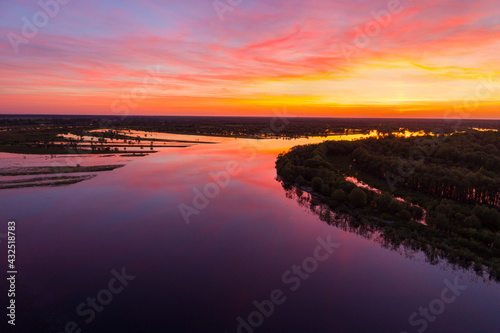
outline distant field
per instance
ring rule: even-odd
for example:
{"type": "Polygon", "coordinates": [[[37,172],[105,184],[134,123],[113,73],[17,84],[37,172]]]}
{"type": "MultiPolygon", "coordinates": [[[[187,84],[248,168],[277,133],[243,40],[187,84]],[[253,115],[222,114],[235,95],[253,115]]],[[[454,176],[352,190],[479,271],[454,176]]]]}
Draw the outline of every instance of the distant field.
{"type": "MultiPolygon", "coordinates": [[[[148,117],[140,116],[118,117],[96,116],[68,116],[0,115],[0,130],[7,131],[28,129],[37,130],[37,134],[53,138],[52,133],[71,133],[81,135],[91,130],[104,129],[118,130],[129,129],[149,132],[240,137],[290,137],[325,136],[334,134],[351,133],[367,133],[371,130],[377,130],[384,133],[411,131],[437,132],[450,133],[474,128],[495,129],[500,130],[500,120],[480,120],[464,119],[460,120],[428,119],[400,119],[314,118],[300,118],[286,115],[282,117],[183,117],[166,116],[148,117]]],[[[0,145],[4,140],[4,132],[0,132],[0,145]]]]}

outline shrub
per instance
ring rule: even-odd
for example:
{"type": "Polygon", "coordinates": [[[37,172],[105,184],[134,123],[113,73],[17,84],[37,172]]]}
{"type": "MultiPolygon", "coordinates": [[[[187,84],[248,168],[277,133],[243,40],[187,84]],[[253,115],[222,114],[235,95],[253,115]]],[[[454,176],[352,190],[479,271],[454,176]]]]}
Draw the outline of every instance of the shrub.
{"type": "Polygon", "coordinates": [[[495,237],[494,244],[494,246],[496,249],[500,249],[500,233],[497,233],[495,237]]]}
{"type": "Polygon", "coordinates": [[[390,211],[394,213],[398,213],[401,209],[401,203],[396,199],[392,199],[392,200],[388,207],[390,211]]]}
{"type": "Polygon", "coordinates": [[[312,180],[311,184],[313,191],[317,192],[317,193],[321,192],[321,191],[323,184],[324,184],[322,179],[318,177],[314,177],[312,180]]]}
{"type": "Polygon", "coordinates": [[[450,224],[449,220],[444,214],[440,213],[438,213],[436,218],[434,219],[434,223],[437,228],[441,229],[446,230],[450,228],[450,224]]]}
{"type": "Polygon", "coordinates": [[[329,185],[327,184],[323,184],[321,188],[320,193],[325,196],[329,196],[330,194],[330,190],[331,192],[329,185]]]}
{"type": "Polygon", "coordinates": [[[378,209],[383,212],[388,210],[388,208],[392,200],[392,196],[389,194],[385,192],[384,193],[375,197],[375,203],[378,209]]]}
{"type": "Polygon", "coordinates": [[[295,179],[295,183],[296,183],[302,186],[306,184],[304,183],[306,183],[304,178],[302,178],[304,177],[300,175],[295,179]]]}
{"type": "Polygon", "coordinates": [[[453,211],[450,205],[448,204],[441,204],[437,206],[435,210],[436,210],[437,213],[440,213],[448,217],[450,217],[453,212],[453,211]]]}
{"type": "Polygon", "coordinates": [[[354,184],[350,182],[344,180],[340,182],[340,188],[341,188],[347,193],[349,193],[354,189],[358,187],[354,184]]]}
{"type": "Polygon", "coordinates": [[[411,220],[411,214],[408,210],[404,209],[400,211],[398,215],[404,220],[411,220]]]}
{"type": "Polygon", "coordinates": [[[478,229],[481,227],[481,222],[477,216],[473,214],[473,215],[466,217],[463,222],[463,226],[468,227],[470,227],[478,229]]]}
{"type": "Polygon", "coordinates": [[[366,206],[367,202],[367,198],[366,193],[362,190],[358,188],[354,188],[349,195],[349,199],[351,203],[357,207],[362,207],[366,206]]]}
{"type": "Polygon", "coordinates": [[[336,189],[336,190],[332,192],[331,198],[335,200],[340,202],[345,200],[345,194],[344,190],[340,189],[336,189]]]}

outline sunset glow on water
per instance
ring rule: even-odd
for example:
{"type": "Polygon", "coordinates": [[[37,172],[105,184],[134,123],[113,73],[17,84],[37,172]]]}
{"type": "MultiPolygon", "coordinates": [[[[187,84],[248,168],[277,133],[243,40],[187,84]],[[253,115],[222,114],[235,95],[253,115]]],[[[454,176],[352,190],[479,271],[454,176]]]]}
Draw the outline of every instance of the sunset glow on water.
{"type": "Polygon", "coordinates": [[[0,261],[5,283],[0,284],[0,333],[135,333],[139,332],[210,333],[500,333],[500,319],[500,2],[495,0],[87,0],[0,0],[0,261]]]}

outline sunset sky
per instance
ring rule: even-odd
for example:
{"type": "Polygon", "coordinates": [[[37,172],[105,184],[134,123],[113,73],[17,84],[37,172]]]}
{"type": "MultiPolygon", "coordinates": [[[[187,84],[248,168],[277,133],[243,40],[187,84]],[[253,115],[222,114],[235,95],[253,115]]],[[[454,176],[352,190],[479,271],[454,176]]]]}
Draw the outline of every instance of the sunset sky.
{"type": "Polygon", "coordinates": [[[293,114],[301,116],[362,117],[435,117],[500,118],[500,2],[489,0],[317,0],[313,1],[283,0],[131,0],[123,1],[71,0],[0,0],[0,113],[143,115],[273,115],[273,110],[285,107],[293,114]]]}

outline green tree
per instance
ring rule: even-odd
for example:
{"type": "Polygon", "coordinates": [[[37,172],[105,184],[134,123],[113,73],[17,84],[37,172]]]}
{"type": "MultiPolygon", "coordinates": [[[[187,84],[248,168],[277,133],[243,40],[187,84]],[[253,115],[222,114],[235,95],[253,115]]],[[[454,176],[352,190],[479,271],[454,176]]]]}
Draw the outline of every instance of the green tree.
{"type": "MultiPolygon", "coordinates": [[[[453,211],[450,205],[449,204],[445,204],[441,203],[441,204],[437,206],[435,210],[436,210],[437,213],[440,213],[448,217],[450,217],[453,212],[453,211]]],[[[442,203],[444,201],[443,199],[442,203]]]]}
{"type": "Polygon", "coordinates": [[[305,185],[305,180],[302,175],[300,175],[295,179],[295,183],[296,183],[302,186],[305,185]]]}
{"type": "Polygon", "coordinates": [[[481,222],[477,216],[473,214],[474,215],[469,216],[464,219],[463,224],[466,227],[470,227],[478,229],[481,227],[481,222]]]}
{"type": "Polygon", "coordinates": [[[389,206],[392,200],[392,196],[389,194],[385,192],[380,195],[376,196],[375,201],[375,203],[378,209],[382,212],[387,212],[389,206]]]}
{"type": "Polygon", "coordinates": [[[331,198],[333,199],[340,202],[345,200],[345,195],[346,197],[344,190],[340,189],[337,189],[332,193],[331,198]]]}
{"type": "Polygon", "coordinates": [[[329,196],[331,191],[329,185],[327,184],[323,184],[321,188],[320,193],[325,196],[329,196]]]}
{"type": "Polygon", "coordinates": [[[440,213],[438,213],[436,218],[434,219],[434,223],[437,228],[445,230],[449,229],[451,225],[450,224],[449,220],[444,214],[440,213]]]}
{"type": "Polygon", "coordinates": [[[317,193],[321,192],[321,189],[323,185],[324,184],[322,179],[319,177],[314,177],[311,182],[311,184],[313,191],[317,192],[317,193]]]}
{"type": "Polygon", "coordinates": [[[401,203],[396,199],[392,199],[391,202],[388,207],[390,211],[394,213],[398,213],[401,209],[401,203]]]}
{"type": "Polygon", "coordinates": [[[362,207],[366,206],[367,202],[367,198],[366,193],[362,190],[358,188],[354,188],[349,195],[349,199],[351,203],[357,207],[362,207]]]}
{"type": "Polygon", "coordinates": [[[494,246],[495,248],[500,250],[500,233],[497,233],[495,237],[494,244],[494,246]]]}
{"type": "Polygon", "coordinates": [[[400,211],[398,215],[404,220],[408,221],[411,220],[411,214],[408,210],[404,209],[400,211]]]}

